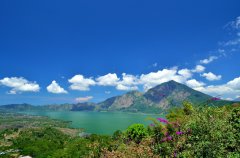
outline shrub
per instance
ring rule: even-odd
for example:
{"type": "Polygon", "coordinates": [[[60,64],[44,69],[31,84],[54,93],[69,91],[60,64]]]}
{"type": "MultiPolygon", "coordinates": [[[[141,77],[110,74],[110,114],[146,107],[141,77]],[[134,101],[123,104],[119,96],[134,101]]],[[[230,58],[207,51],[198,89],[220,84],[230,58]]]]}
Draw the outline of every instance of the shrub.
{"type": "Polygon", "coordinates": [[[147,131],[143,124],[134,124],[130,126],[129,126],[126,131],[126,135],[129,140],[132,140],[136,142],[136,143],[140,143],[143,138],[147,136],[147,131]]]}
{"type": "Polygon", "coordinates": [[[231,116],[229,122],[230,120],[230,123],[232,126],[234,130],[235,131],[233,131],[235,135],[235,139],[237,140],[237,144],[236,148],[232,149],[235,151],[240,151],[240,108],[234,108],[231,113],[231,116]]]}
{"type": "Polygon", "coordinates": [[[182,105],[183,103],[183,110],[186,115],[188,115],[192,114],[193,110],[193,107],[191,103],[187,101],[183,101],[182,105]]]}
{"type": "Polygon", "coordinates": [[[178,154],[182,156],[187,154],[191,157],[227,157],[227,155],[232,155],[234,151],[232,149],[237,146],[236,141],[235,135],[233,131],[232,125],[230,124],[228,120],[230,116],[228,110],[227,112],[226,107],[203,107],[205,108],[198,109],[190,116],[186,116],[185,120],[181,125],[182,130],[186,131],[191,128],[191,134],[183,136],[185,137],[183,142],[178,141],[180,145],[178,148],[178,154]]]}
{"type": "Polygon", "coordinates": [[[41,129],[28,129],[24,131],[20,132],[20,133],[19,137],[14,140],[13,143],[14,147],[21,150],[21,154],[25,155],[29,155],[33,156],[37,158],[44,158],[48,156],[53,154],[56,150],[63,149],[65,143],[68,139],[68,136],[67,136],[61,132],[56,129],[52,128],[45,128],[41,129]]]}
{"type": "Polygon", "coordinates": [[[112,136],[113,140],[120,140],[122,137],[122,131],[118,130],[114,132],[112,136]]]}

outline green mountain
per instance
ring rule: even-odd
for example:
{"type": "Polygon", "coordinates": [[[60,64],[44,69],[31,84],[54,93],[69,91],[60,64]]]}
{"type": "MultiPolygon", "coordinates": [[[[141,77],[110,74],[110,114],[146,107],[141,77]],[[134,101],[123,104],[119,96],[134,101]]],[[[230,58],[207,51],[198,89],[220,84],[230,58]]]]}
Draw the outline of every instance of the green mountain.
{"type": "Polygon", "coordinates": [[[167,109],[173,106],[181,106],[183,101],[185,100],[189,101],[194,104],[198,104],[205,101],[210,99],[212,97],[201,92],[194,90],[191,88],[183,84],[173,81],[169,81],[159,85],[153,88],[148,90],[144,95],[145,98],[150,101],[156,104],[158,108],[159,107],[165,109],[167,109]]]}
{"type": "Polygon", "coordinates": [[[197,106],[200,106],[205,104],[218,106],[223,105],[235,103],[234,102],[223,100],[212,100],[213,97],[192,89],[185,85],[174,81],[170,81],[161,84],[148,90],[147,92],[143,93],[136,91],[131,91],[123,95],[109,98],[102,102],[98,103],[86,103],[53,105],[34,106],[27,104],[15,104],[0,106],[0,108],[4,109],[15,110],[43,110],[66,111],[121,111],[134,112],[155,113],[166,112],[169,108],[181,106],[183,101],[187,100],[197,106]]]}
{"type": "Polygon", "coordinates": [[[29,104],[23,103],[25,104],[12,104],[4,105],[0,106],[0,111],[1,109],[3,110],[20,111],[24,111],[29,110],[27,111],[35,110],[52,111],[91,111],[95,110],[96,106],[96,104],[95,103],[91,103],[86,102],[86,103],[68,104],[54,104],[39,106],[34,106],[29,104]]]}
{"type": "Polygon", "coordinates": [[[22,104],[15,104],[1,105],[0,108],[1,109],[14,110],[19,111],[30,110],[34,110],[39,108],[36,106],[35,106],[28,104],[24,103],[22,104]]]}
{"type": "Polygon", "coordinates": [[[186,100],[190,101],[194,104],[198,104],[205,101],[206,101],[213,97],[197,91],[192,89],[187,86],[174,81],[169,81],[150,89],[145,93],[141,93],[137,91],[135,91],[129,92],[121,96],[118,96],[110,98],[102,102],[97,105],[97,109],[100,110],[114,111],[117,110],[137,112],[159,112],[164,111],[172,107],[177,106],[181,106],[183,101],[186,100]]]}

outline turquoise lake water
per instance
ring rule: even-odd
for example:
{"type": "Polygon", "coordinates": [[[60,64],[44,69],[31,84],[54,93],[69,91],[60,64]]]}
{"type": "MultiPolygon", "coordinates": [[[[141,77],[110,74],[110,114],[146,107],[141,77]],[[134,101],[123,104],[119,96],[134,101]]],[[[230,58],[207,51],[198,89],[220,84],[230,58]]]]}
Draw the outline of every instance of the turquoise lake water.
{"type": "Polygon", "coordinates": [[[47,116],[54,119],[58,119],[66,121],[70,121],[72,122],[70,126],[76,128],[84,128],[86,133],[105,134],[112,134],[114,131],[119,130],[124,130],[130,125],[136,123],[141,123],[146,125],[146,126],[153,122],[150,121],[146,119],[149,117],[154,118],[161,117],[161,115],[147,114],[134,113],[116,112],[76,112],[66,111],[62,112],[50,111],[29,111],[25,112],[21,112],[25,114],[44,116],[47,116]]]}

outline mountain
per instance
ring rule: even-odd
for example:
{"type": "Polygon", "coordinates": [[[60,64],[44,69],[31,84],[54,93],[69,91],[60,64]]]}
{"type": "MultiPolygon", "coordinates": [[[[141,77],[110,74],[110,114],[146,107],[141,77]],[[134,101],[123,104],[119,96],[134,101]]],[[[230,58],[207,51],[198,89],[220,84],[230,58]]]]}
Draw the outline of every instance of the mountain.
{"type": "Polygon", "coordinates": [[[121,96],[118,96],[110,98],[98,104],[98,110],[106,110],[111,111],[120,110],[124,111],[143,112],[160,112],[168,109],[174,106],[181,106],[183,101],[186,100],[190,101],[194,104],[198,104],[205,101],[210,99],[212,97],[210,96],[192,89],[187,86],[174,81],[169,81],[150,89],[145,93],[141,93],[137,91],[135,91],[129,92],[121,96]]]}
{"type": "Polygon", "coordinates": [[[95,103],[91,103],[85,102],[86,103],[81,103],[73,104],[71,110],[72,111],[91,111],[95,110],[96,104],[95,103]]]}
{"type": "Polygon", "coordinates": [[[208,100],[213,97],[210,96],[195,90],[183,84],[173,81],[169,81],[159,85],[153,88],[148,90],[144,95],[145,98],[150,101],[156,104],[158,105],[156,106],[163,108],[163,109],[167,109],[171,106],[180,106],[184,100],[187,100],[194,104],[198,104],[204,101],[208,100]]]}
{"type": "Polygon", "coordinates": [[[6,110],[17,111],[26,111],[26,110],[30,111],[35,110],[52,111],[90,111],[95,110],[96,104],[94,103],[86,103],[68,104],[55,104],[39,106],[34,106],[29,104],[25,104],[25,103],[23,104],[12,104],[4,105],[0,106],[0,109],[6,110]]]}
{"type": "Polygon", "coordinates": [[[136,91],[131,91],[123,95],[113,97],[109,98],[102,102],[98,103],[87,103],[69,104],[65,104],[57,105],[59,104],[39,106],[34,106],[27,104],[13,104],[0,106],[1,109],[16,110],[43,110],[66,111],[119,111],[136,112],[153,113],[157,113],[164,112],[173,107],[177,107],[182,106],[182,102],[186,100],[194,104],[199,106],[205,104],[203,103],[208,103],[208,105],[213,105],[217,106],[235,103],[230,101],[222,100],[211,100],[212,97],[210,96],[195,90],[183,84],[174,81],[170,81],[161,84],[148,90],[147,92],[143,93],[136,91]]]}
{"type": "Polygon", "coordinates": [[[234,100],[235,101],[240,102],[240,97],[239,97],[234,100]]]}
{"type": "Polygon", "coordinates": [[[35,106],[28,104],[24,103],[22,104],[13,104],[1,105],[0,107],[1,109],[14,110],[20,111],[29,110],[34,110],[39,108],[36,106],[35,106]]]}

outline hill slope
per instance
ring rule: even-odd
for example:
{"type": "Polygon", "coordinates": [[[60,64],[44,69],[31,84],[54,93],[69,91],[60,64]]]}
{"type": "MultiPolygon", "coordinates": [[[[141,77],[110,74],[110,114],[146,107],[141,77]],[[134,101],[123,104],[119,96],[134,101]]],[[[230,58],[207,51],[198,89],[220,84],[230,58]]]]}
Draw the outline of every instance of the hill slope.
{"type": "Polygon", "coordinates": [[[205,101],[210,99],[212,97],[210,96],[192,89],[188,87],[187,86],[174,81],[169,81],[150,89],[145,93],[144,94],[136,91],[129,92],[121,96],[113,97],[106,100],[98,104],[98,110],[121,110],[125,111],[144,112],[157,112],[164,111],[172,107],[177,106],[181,106],[183,101],[187,100],[195,104],[198,104],[205,101]]]}

